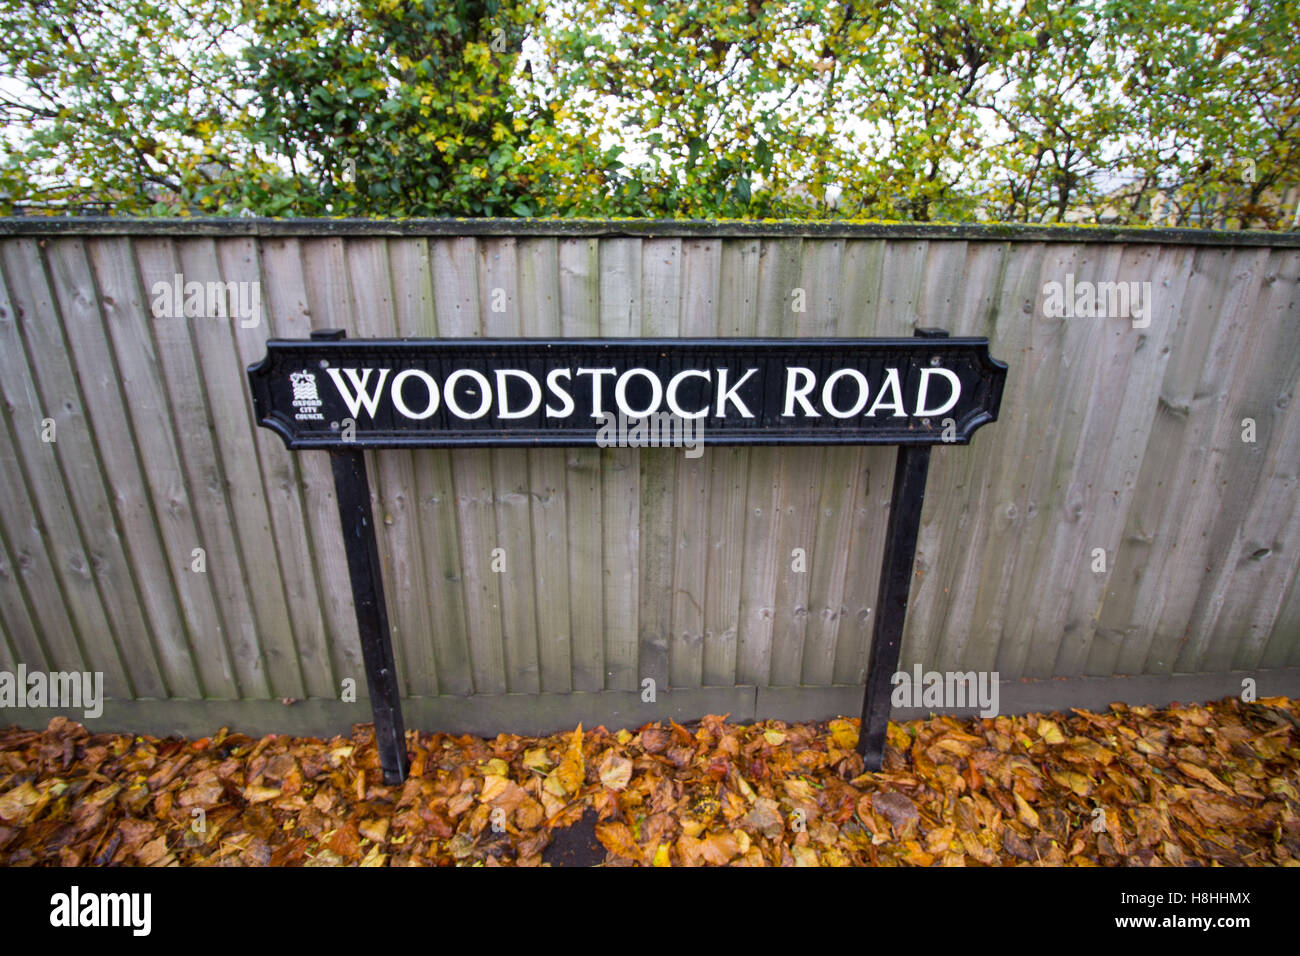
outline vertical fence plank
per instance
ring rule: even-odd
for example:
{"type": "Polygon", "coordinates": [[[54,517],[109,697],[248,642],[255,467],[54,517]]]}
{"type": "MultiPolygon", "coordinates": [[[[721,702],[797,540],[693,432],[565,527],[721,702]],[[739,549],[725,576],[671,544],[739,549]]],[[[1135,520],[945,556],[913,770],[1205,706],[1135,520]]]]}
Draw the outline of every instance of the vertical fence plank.
{"type": "MultiPolygon", "coordinates": [[[[4,669],[14,671],[21,662],[34,669],[54,659],[41,639],[42,629],[33,615],[45,609],[30,603],[24,592],[21,569],[16,563],[8,548],[8,541],[11,537],[5,518],[4,509],[0,509],[0,623],[4,623],[6,634],[4,669]]],[[[0,453],[0,477],[8,472],[4,455],[0,453]]],[[[21,547],[22,539],[20,535],[14,539],[21,547]]]]}
{"type": "MultiPolygon", "coordinates": [[[[506,693],[507,686],[500,576],[491,570],[492,552],[499,545],[494,505],[491,453],[485,449],[456,449],[451,452],[453,487],[460,531],[461,563],[475,693],[506,693]]],[[[477,241],[471,237],[430,241],[430,255],[438,336],[445,338],[482,337],[477,241]]]]}
{"type": "MultiPolygon", "coordinates": [[[[705,446],[702,450],[708,473],[710,510],[707,575],[704,590],[703,682],[705,686],[731,686],[736,682],[741,593],[744,568],[744,534],[748,512],[748,473],[751,449],[745,447],[705,446]]],[[[757,285],[759,262],[759,242],[747,239],[724,240],[721,251],[716,327],[711,334],[721,337],[747,337],[755,335],[758,308],[757,285]]]]}
{"type": "MultiPolygon", "coordinates": [[[[497,545],[505,560],[505,572],[499,573],[507,687],[510,692],[537,693],[541,686],[538,638],[537,603],[533,563],[532,524],[532,502],[529,486],[531,450],[516,448],[491,449],[491,496],[496,517],[497,545]]],[[[479,243],[479,298],[483,335],[491,337],[514,337],[521,334],[522,323],[516,238],[483,237],[479,243]]]]}
{"type": "MultiPolygon", "coordinates": [[[[779,532],[783,508],[781,474],[783,449],[759,446],[751,450],[747,492],[747,517],[744,533],[744,558],[737,645],[737,683],[767,686],[772,673],[773,645],[776,635],[777,594],[780,583],[791,575],[790,551],[782,552],[779,532]]],[[[759,244],[756,332],[759,337],[789,337],[793,327],[792,294],[800,280],[802,239],[763,239],[759,244]]]]}
{"type": "MultiPolygon", "coordinates": [[[[1083,546],[1076,530],[1084,511],[1086,486],[1071,482],[1079,454],[1092,393],[1108,343],[1116,340],[1116,330],[1101,322],[1050,317],[1037,310],[1033,315],[1033,347],[1037,368],[1026,368],[1023,374],[1042,376],[1044,393],[1052,396],[1050,404],[1031,411],[1032,420],[1022,450],[1021,481],[1026,501],[1023,511],[1038,513],[1037,520],[1026,519],[1019,545],[1018,566],[1043,569],[1054,549],[1060,561],[1077,563],[1083,546]]],[[[1049,585],[1038,572],[1015,576],[1008,598],[1004,636],[996,669],[1002,674],[1044,676],[1045,659],[1056,652],[1042,646],[1047,637],[1036,632],[1034,621],[1041,601],[1059,599],[1059,594],[1048,594],[1047,587],[1068,587],[1068,575],[1076,568],[1055,568],[1061,579],[1049,585]]],[[[1051,247],[1043,266],[1043,281],[1065,282],[1067,274],[1081,275],[1090,259],[1102,254],[1097,247],[1062,245],[1051,247]]]]}
{"type": "MultiPolygon", "coordinates": [[[[568,540],[559,547],[568,553],[547,558],[553,568],[567,570],[568,580],[554,585],[566,593],[568,622],[571,635],[571,689],[593,693],[606,687],[605,567],[603,462],[602,449],[577,448],[551,451],[565,462],[564,503],[568,540]]],[[[545,268],[537,267],[534,298],[545,288],[557,299],[557,334],[567,337],[598,337],[600,333],[600,242],[589,238],[560,239],[546,251],[545,268]],[[557,270],[550,280],[542,280],[553,269],[557,270]]],[[[613,575],[622,569],[608,568],[613,575]]]]}
{"type": "MultiPolygon", "coordinates": [[[[410,677],[421,694],[469,695],[474,691],[460,557],[460,531],[451,471],[452,453],[449,449],[423,449],[413,454],[414,485],[410,492],[418,506],[411,516],[414,535],[423,557],[423,577],[421,593],[431,632],[422,639],[434,660],[430,674],[410,677]]],[[[397,335],[401,337],[437,337],[428,239],[422,238],[391,240],[389,246],[397,335]]]]}
{"type": "Polygon", "coordinates": [[[1148,446],[1170,351],[1169,344],[1191,271],[1194,250],[1173,247],[1148,258],[1129,252],[1115,276],[1122,282],[1151,283],[1137,288],[1149,290],[1149,323],[1145,329],[1135,328],[1130,317],[1113,317],[1090,320],[1114,325],[1125,346],[1106,374],[1113,383],[1107,406],[1096,402],[1096,423],[1086,447],[1107,446],[1109,453],[1096,459],[1089,482],[1102,493],[1096,497],[1086,529],[1080,527],[1085,549],[1102,548],[1107,556],[1106,572],[1095,572],[1090,562],[1075,580],[1061,615],[1047,626],[1060,633],[1053,670],[1059,677],[1084,675],[1091,646],[1097,635],[1100,610],[1115,586],[1118,552],[1123,545],[1126,517],[1131,509],[1142,467],[1143,451],[1148,446]]]}
{"type": "MultiPolygon", "coordinates": [[[[671,458],[675,468],[673,554],[671,605],[671,679],[674,687],[699,687],[703,681],[706,594],[711,516],[715,503],[709,499],[709,455],[689,458],[681,448],[652,448],[643,453],[643,459],[671,458]]],[[[694,338],[715,335],[718,304],[722,242],[715,240],[684,240],[681,245],[681,295],[679,336],[694,338]]]]}
{"type": "MultiPolygon", "coordinates": [[[[600,450],[602,540],[604,572],[605,642],[605,688],[612,690],[638,690],[645,675],[640,658],[641,551],[641,478],[640,449],[628,448],[605,448],[600,450]]],[[[599,335],[606,337],[634,337],[641,334],[643,239],[603,239],[594,253],[599,267],[599,335]]]]}
{"type": "MultiPolygon", "coordinates": [[[[673,569],[675,556],[676,456],[643,452],[640,456],[640,516],[639,677],[654,679],[659,693],[673,686],[672,659],[673,638],[672,631],[673,569]]],[[[645,239],[642,245],[642,303],[640,335],[651,338],[678,336],[680,326],[682,241],[678,239],[645,239]]],[[[693,683],[684,671],[680,676],[687,687],[693,683]]]]}
{"type": "MultiPolygon", "coordinates": [[[[925,499],[932,520],[925,522],[919,535],[918,558],[910,592],[908,622],[915,639],[911,647],[912,659],[929,660],[941,638],[947,658],[959,657],[965,643],[962,622],[951,625],[948,619],[951,593],[972,535],[950,536],[953,517],[961,527],[970,524],[974,497],[968,492],[971,457],[964,448],[954,447],[931,457],[925,499]]],[[[970,334],[979,306],[965,303],[966,291],[986,276],[967,272],[973,264],[977,269],[984,259],[970,260],[970,243],[929,243],[916,304],[916,326],[944,328],[952,337],[970,334]]],[[[938,420],[931,425],[941,433],[944,421],[938,420]]]]}
{"type": "MultiPolygon", "coordinates": [[[[838,637],[845,608],[843,600],[855,506],[864,492],[861,456],[857,448],[848,446],[823,448],[823,461],[818,478],[812,525],[815,530],[809,548],[807,611],[799,683],[811,686],[824,686],[833,682],[838,637]]],[[[811,313],[807,329],[800,322],[800,335],[832,336],[849,335],[856,322],[850,314],[858,304],[844,298],[845,242],[822,243],[808,249],[806,261],[814,276],[816,313],[811,313]]],[[[868,390],[867,408],[877,396],[868,390]]]]}
{"type": "MultiPolygon", "coordinates": [[[[827,450],[819,446],[778,448],[776,564],[777,580],[773,611],[770,682],[773,686],[798,686],[802,680],[805,635],[808,625],[811,569],[815,556],[818,499],[827,450]]],[[[820,268],[821,245],[802,242],[799,249],[800,261],[797,285],[786,290],[781,310],[783,333],[788,338],[823,334],[835,324],[837,291],[820,268]]],[[[825,380],[825,370],[813,367],[818,380],[825,380]]]]}
{"type": "MultiPolygon", "coordinates": [[[[860,486],[850,504],[852,525],[848,545],[832,682],[836,684],[863,684],[874,623],[875,608],[897,450],[889,447],[857,447],[851,460],[860,486]]],[[[912,328],[895,310],[881,308],[887,243],[879,240],[848,240],[845,245],[841,283],[840,334],[854,337],[911,336],[912,328]]]]}
{"type": "MultiPolygon", "coordinates": [[[[571,540],[569,532],[569,449],[540,448],[527,450],[528,478],[527,489],[531,518],[531,553],[526,557],[535,597],[539,676],[539,686],[543,692],[568,693],[575,688],[575,672],[581,666],[587,678],[582,689],[590,689],[592,666],[599,667],[603,637],[598,629],[574,626],[571,615],[571,591],[583,578],[574,579],[569,563],[576,551],[582,550],[592,560],[592,540],[571,540]]],[[[520,240],[516,250],[518,273],[517,336],[561,336],[560,250],[556,239],[520,240]]],[[[596,575],[584,578],[589,584],[599,580],[599,546],[595,548],[596,575]]],[[[550,397],[543,384],[544,401],[550,397]]]]}
{"type": "Polygon", "coordinates": [[[59,312],[72,365],[85,399],[88,434],[101,465],[116,526],[121,529],[131,580],[147,617],[147,630],[172,693],[186,698],[239,696],[227,636],[191,647],[178,598],[170,583],[171,571],[160,529],[153,515],[143,463],[131,438],[131,420],[127,407],[129,401],[112,357],[112,351],[86,246],[82,239],[68,238],[52,242],[45,253],[59,302],[59,312]]]}
{"type": "Polygon", "coordinates": [[[1171,354],[1161,386],[1151,432],[1121,548],[1116,556],[1115,586],[1100,615],[1098,636],[1089,660],[1090,674],[1144,673],[1154,644],[1164,639],[1164,621],[1168,621],[1168,647],[1180,641],[1199,592],[1200,572],[1215,545],[1204,531],[1216,511],[1222,491],[1206,478],[1206,449],[1222,416],[1220,408],[1233,367],[1241,352],[1249,317],[1246,313],[1268,256],[1267,249],[1235,254],[1232,250],[1198,250],[1170,346],[1171,354]],[[1183,573],[1194,561],[1199,566],[1192,575],[1183,573]]]}
{"type": "MultiPolygon", "coordinates": [[[[970,518],[962,532],[965,541],[962,567],[945,599],[948,608],[941,632],[930,636],[930,642],[946,649],[949,645],[946,627],[956,621],[954,648],[941,657],[944,669],[996,669],[1012,582],[1021,571],[1016,564],[1022,527],[1037,513],[1037,506],[1018,500],[1022,494],[1023,450],[1031,425],[1033,396],[1030,390],[1007,387],[998,423],[967,448],[951,448],[932,457],[932,470],[942,475],[954,455],[973,477],[963,477],[960,494],[971,497],[970,518]]],[[[977,331],[990,337],[990,352],[1011,367],[1008,376],[1052,375],[1054,354],[1043,356],[1034,344],[1035,314],[1041,303],[1043,244],[1035,244],[1012,256],[1010,245],[972,244],[972,253],[987,260],[989,292],[979,303],[981,325],[977,331]]]]}
{"type": "MultiPolygon", "coordinates": [[[[1211,346],[1208,357],[1184,403],[1163,392],[1162,413],[1173,415],[1178,431],[1187,431],[1191,447],[1181,475],[1159,476],[1179,503],[1156,533],[1173,548],[1161,581],[1142,582],[1147,595],[1159,602],[1158,609],[1136,608],[1138,619],[1150,621],[1150,637],[1137,644],[1141,657],[1125,648],[1120,665],[1133,661],[1140,673],[1170,673],[1187,665],[1182,659],[1188,646],[1203,648],[1205,614],[1223,595],[1221,572],[1230,565],[1224,558],[1239,525],[1259,462],[1241,440],[1241,402],[1251,387],[1248,378],[1265,324],[1257,320],[1257,308],[1272,256],[1260,252],[1240,260],[1206,264],[1205,282],[1228,286],[1231,319],[1211,346]],[[1239,287],[1229,276],[1246,279],[1239,287]]],[[[1166,417],[1160,423],[1162,432],[1174,431],[1166,417]]]]}

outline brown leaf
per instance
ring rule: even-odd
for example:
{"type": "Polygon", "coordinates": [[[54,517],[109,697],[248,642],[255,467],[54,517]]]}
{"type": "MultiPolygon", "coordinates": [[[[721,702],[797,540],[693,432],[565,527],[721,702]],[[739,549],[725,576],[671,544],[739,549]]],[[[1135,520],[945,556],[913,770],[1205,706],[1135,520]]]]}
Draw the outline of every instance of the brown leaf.
{"type": "Polygon", "coordinates": [[[598,840],[610,853],[640,862],[644,862],[645,852],[637,843],[629,827],[621,822],[598,823],[595,827],[595,833],[598,840]]]}
{"type": "Polygon", "coordinates": [[[709,835],[699,842],[698,853],[700,859],[707,863],[718,866],[725,865],[741,853],[739,842],[731,832],[724,832],[709,835]]]}
{"type": "Polygon", "coordinates": [[[168,851],[165,836],[160,836],[143,846],[134,853],[135,858],[141,865],[148,866],[155,865],[167,855],[168,851]]]}
{"type": "Polygon", "coordinates": [[[360,839],[357,829],[353,823],[349,822],[338,828],[328,842],[328,847],[345,859],[354,860],[361,858],[360,839]]]}
{"type": "Polygon", "coordinates": [[[914,803],[906,795],[893,791],[882,791],[872,795],[871,800],[873,809],[889,820],[892,826],[898,831],[910,822],[916,822],[919,818],[919,813],[914,803]]]}
{"type": "Polygon", "coordinates": [[[671,739],[671,734],[668,730],[653,725],[640,730],[639,737],[641,747],[648,753],[655,754],[662,753],[667,747],[671,739]]]}
{"type": "Polygon", "coordinates": [[[615,791],[622,791],[627,787],[631,779],[633,770],[633,762],[610,748],[604,755],[599,766],[599,778],[604,786],[615,791]]]}
{"type": "Polygon", "coordinates": [[[1225,794],[1232,794],[1233,790],[1222,782],[1216,775],[1206,768],[1184,761],[1178,761],[1177,766],[1185,774],[1225,794]]]}
{"type": "Polygon", "coordinates": [[[785,822],[779,811],[779,806],[776,801],[769,798],[761,797],[756,800],[754,807],[740,821],[740,825],[751,832],[760,834],[770,839],[774,839],[782,834],[785,828],[785,822]]]}

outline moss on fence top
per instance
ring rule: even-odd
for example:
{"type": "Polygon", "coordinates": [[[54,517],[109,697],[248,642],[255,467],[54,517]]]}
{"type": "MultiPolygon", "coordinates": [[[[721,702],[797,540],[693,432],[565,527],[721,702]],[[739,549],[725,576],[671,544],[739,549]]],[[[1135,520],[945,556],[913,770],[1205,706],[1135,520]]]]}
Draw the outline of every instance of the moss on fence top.
{"type": "Polygon", "coordinates": [[[174,218],[22,216],[0,218],[0,236],[45,235],[252,235],[283,236],[468,235],[550,237],[608,237],[777,238],[781,237],[1109,243],[1119,242],[1182,245],[1300,247],[1300,232],[1240,231],[1132,226],[1115,227],[1091,224],[1055,224],[904,222],[863,219],[811,220],[500,218],[375,219],[276,219],[255,217],[217,218],[184,217],[174,218]]]}

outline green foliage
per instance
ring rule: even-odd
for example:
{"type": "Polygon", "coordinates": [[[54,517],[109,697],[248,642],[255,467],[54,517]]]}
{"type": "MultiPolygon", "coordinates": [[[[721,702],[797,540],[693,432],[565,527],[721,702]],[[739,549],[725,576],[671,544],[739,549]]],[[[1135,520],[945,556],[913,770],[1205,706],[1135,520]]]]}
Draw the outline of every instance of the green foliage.
{"type": "Polygon", "coordinates": [[[0,33],[7,41],[0,49],[0,75],[24,93],[0,95],[6,149],[0,163],[0,191],[20,201],[107,199],[120,209],[138,213],[167,213],[174,203],[199,198],[214,175],[200,168],[208,163],[255,173],[265,169],[242,136],[228,136],[226,120],[240,116],[230,77],[223,76],[218,48],[231,38],[236,22],[219,4],[200,5],[184,14],[175,4],[153,0],[112,2],[79,0],[6,0],[0,10],[0,33]]]}
{"type": "Polygon", "coordinates": [[[244,51],[248,80],[259,110],[247,133],[260,147],[289,159],[293,178],[282,195],[292,198],[295,215],[317,215],[338,209],[388,216],[488,216],[529,215],[537,211],[530,186],[545,173],[544,164],[529,163],[520,155],[534,129],[547,127],[551,109],[525,100],[511,83],[525,31],[538,12],[530,3],[464,0],[451,3],[385,1],[328,13],[312,0],[249,2],[256,38],[244,51]]]}
{"type": "Polygon", "coordinates": [[[542,215],[1042,221],[1107,221],[1287,227],[1300,183],[1300,0],[788,0],[684,0],[248,0],[233,6],[216,0],[0,0],[3,142],[0,191],[22,203],[110,202],[117,214],[448,216],[542,215]]]}

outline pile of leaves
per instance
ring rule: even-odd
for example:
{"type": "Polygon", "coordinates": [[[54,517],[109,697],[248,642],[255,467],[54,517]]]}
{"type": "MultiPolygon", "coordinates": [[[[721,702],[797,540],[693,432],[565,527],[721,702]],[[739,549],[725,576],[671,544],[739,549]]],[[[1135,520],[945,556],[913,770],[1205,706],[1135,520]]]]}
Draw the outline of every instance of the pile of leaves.
{"type": "Polygon", "coordinates": [[[890,725],[883,771],[864,772],[855,720],[737,725],[713,715],[689,725],[653,723],[634,731],[577,730],[544,738],[500,734],[494,739],[408,732],[411,774],[401,786],[383,785],[373,735],[365,724],[329,741],[226,733],[195,741],[91,733],[59,717],[44,731],[0,730],[0,863],[8,865],[540,865],[560,829],[590,820],[606,865],[1295,865],[1300,862],[1300,706],[1284,697],[1161,709],[1112,705],[1110,712],[963,720],[947,717],[890,725]]]}

